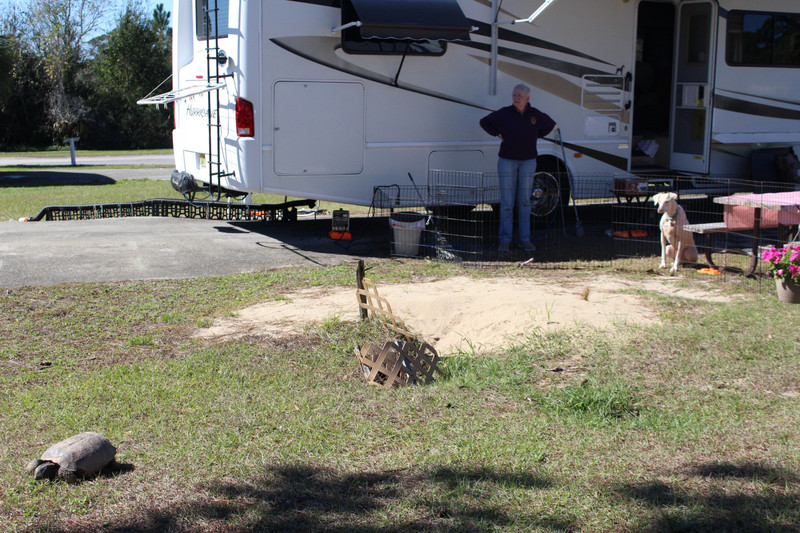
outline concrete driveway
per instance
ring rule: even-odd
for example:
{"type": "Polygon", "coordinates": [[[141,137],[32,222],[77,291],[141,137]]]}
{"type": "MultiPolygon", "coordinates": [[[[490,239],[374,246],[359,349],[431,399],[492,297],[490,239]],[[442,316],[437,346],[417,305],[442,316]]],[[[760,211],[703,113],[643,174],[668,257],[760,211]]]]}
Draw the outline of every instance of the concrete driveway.
{"type": "Polygon", "coordinates": [[[0,288],[78,282],[204,277],[263,271],[288,267],[313,266],[330,266],[345,263],[356,263],[359,258],[389,256],[390,227],[385,218],[351,218],[352,241],[332,241],[328,235],[331,225],[330,217],[290,222],[225,221],[181,218],[133,217],[127,218],[75,221],[39,222],[0,222],[0,288]]]}
{"type": "MultiPolygon", "coordinates": [[[[351,217],[352,241],[332,241],[328,235],[332,221],[329,215],[315,219],[301,219],[294,223],[147,217],[46,222],[0,221],[0,288],[78,282],[202,277],[264,271],[280,268],[302,266],[327,266],[356,261],[362,257],[386,257],[389,253],[390,229],[387,219],[351,217]]],[[[69,153],[63,156],[46,157],[0,156],[0,187],[109,183],[122,179],[168,179],[174,166],[172,155],[95,156],[77,156],[77,167],[70,167],[69,153]],[[4,172],[2,167],[36,167],[4,172]],[[104,165],[125,166],[118,169],[101,168],[104,165]]]]}

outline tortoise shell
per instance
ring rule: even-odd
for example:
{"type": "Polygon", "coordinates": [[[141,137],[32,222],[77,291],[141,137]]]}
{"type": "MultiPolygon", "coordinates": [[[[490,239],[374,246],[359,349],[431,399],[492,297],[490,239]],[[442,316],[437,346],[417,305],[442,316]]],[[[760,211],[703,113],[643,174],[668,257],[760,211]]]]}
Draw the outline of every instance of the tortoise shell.
{"type": "Polygon", "coordinates": [[[44,477],[52,477],[44,473],[40,474],[38,469],[50,462],[58,465],[57,476],[73,482],[77,477],[91,477],[114,462],[116,449],[106,437],[94,432],[85,432],[70,437],[51,446],[42,454],[39,460],[31,463],[28,467],[28,471],[35,470],[37,479],[44,477]]]}

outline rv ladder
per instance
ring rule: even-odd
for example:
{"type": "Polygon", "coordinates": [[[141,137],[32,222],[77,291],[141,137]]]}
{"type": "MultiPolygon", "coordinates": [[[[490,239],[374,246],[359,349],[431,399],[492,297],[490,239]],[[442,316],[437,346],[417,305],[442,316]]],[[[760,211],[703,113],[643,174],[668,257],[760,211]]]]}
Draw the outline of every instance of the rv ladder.
{"type": "Polygon", "coordinates": [[[155,89],[146,97],[137,101],[138,105],[161,105],[204,93],[207,95],[208,131],[208,156],[206,160],[208,171],[208,197],[214,201],[219,201],[225,189],[220,182],[224,178],[235,176],[235,172],[228,172],[223,168],[220,109],[221,107],[219,90],[226,87],[226,78],[233,78],[233,73],[220,73],[220,68],[227,63],[228,59],[224,51],[219,48],[219,22],[217,2],[221,0],[214,0],[214,8],[207,7],[211,0],[206,0],[203,4],[203,12],[208,30],[206,52],[206,78],[203,82],[172,90],[162,94],[151,96],[155,89]],[[212,12],[214,17],[212,25],[211,16],[212,12]]]}
{"type": "MultiPolygon", "coordinates": [[[[228,172],[223,168],[220,109],[220,100],[219,89],[207,93],[208,116],[209,120],[208,127],[208,193],[210,198],[215,201],[220,200],[223,188],[221,182],[223,178],[236,175],[232,172],[228,172]],[[214,183],[216,179],[216,197],[214,191],[214,183]]],[[[220,74],[220,67],[228,62],[224,52],[219,47],[219,8],[215,0],[213,9],[209,7],[210,1],[204,4],[204,14],[207,26],[213,33],[209,31],[206,49],[206,79],[209,84],[215,83],[221,86],[225,85],[219,81],[232,76],[232,74],[220,74]],[[212,26],[210,16],[213,12],[214,22],[212,26]]]]}

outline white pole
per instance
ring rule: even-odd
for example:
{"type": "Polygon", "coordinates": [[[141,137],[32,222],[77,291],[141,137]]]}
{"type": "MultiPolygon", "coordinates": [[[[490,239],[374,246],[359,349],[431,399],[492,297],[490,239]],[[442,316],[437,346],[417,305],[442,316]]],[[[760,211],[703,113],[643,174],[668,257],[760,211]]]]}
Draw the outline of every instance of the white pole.
{"type": "Polygon", "coordinates": [[[498,57],[498,33],[497,20],[499,9],[499,5],[498,0],[491,0],[491,32],[490,55],[490,79],[489,94],[493,96],[497,94],[497,77],[498,67],[497,63],[498,57]]]}
{"type": "Polygon", "coordinates": [[[64,143],[70,143],[71,166],[76,166],[75,143],[81,139],[78,137],[64,139],[64,143]]]}
{"type": "Polygon", "coordinates": [[[520,23],[524,22],[531,23],[555,0],[545,0],[544,2],[529,18],[525,19],[516,20],[515,23],[520,23]]]}

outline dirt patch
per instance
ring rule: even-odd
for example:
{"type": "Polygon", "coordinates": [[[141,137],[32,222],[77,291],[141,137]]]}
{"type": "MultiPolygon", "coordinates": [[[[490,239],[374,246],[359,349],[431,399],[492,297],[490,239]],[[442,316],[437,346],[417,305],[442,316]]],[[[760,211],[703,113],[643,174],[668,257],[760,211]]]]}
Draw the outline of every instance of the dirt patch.
{"type": "MultiPolygon", "coordinates": [[[[578,327],[613,328],[622,323],[649,324],[657,322],[657,313],[644,297],[626,293],[634,289],[643,289],[677,297],[718,301],[727,299],[711,291],[689,290],[679,287],[679,278],[661,278],[643,281],[632,281],[610,276],[596,276],[586,279],[549,277],[541,279],[529,278],[505,278],[477,279],[458,277],[425,282],[378,285],[379,294],[388,300],[394,313],[403,319],[409,327],[443,354],[461,350],[471,353],[486,351],[518,341],[531,331],[578,327]]],[[[330,290],[313,288],[289,294],[287,300],[258,304],[242,310],[236,316],[219,319],[210,327],[199,331],[198,336],[210,340],[244,337],[250,335],[282,336],[296,332],[309,324],[337,317],[343,320],[357,321],[359,317],[355,289],[330,290]]]]}

